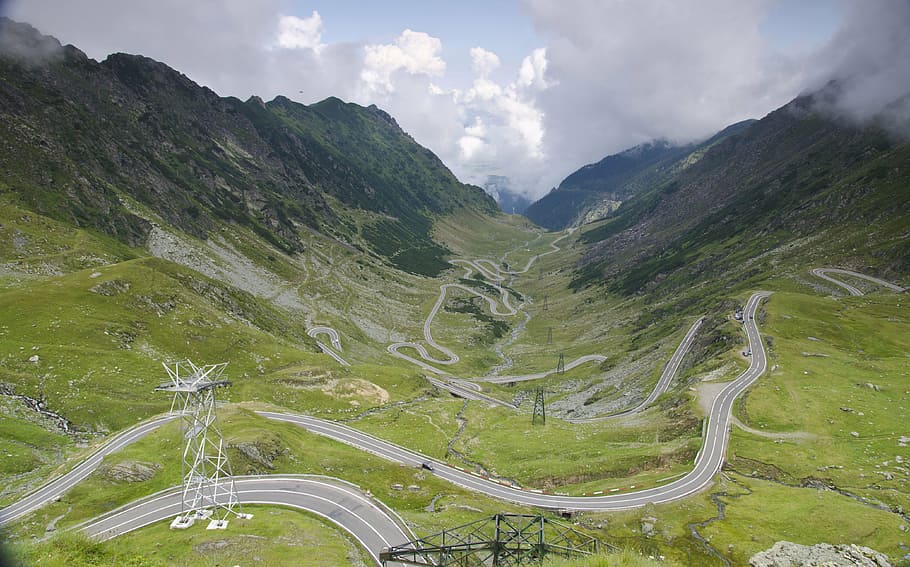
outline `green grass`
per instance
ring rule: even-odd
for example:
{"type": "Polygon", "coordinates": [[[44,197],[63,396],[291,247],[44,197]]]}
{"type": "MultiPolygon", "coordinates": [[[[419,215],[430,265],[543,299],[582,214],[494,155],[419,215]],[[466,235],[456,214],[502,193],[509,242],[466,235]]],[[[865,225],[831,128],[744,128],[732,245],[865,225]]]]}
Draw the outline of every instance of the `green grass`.
{"type": "Polygon", "coordinates": [[[576,559],[547,559],[542,563],[542,567],[671,567],[678,563],[657,557],[646,557],[634,550],[625,549],[619,552],[611,553],[604,553],[588,557],[576,559]]]}
{"type": "Polygon", "coordinates": [[[244,511],[255,515],[251,520],[231,519],[229,531],[171,530],[167,522],[161,522],[103,543],[92,542],[78,533],[64,532],[43,543],[14,546],[11,551],[16,559],[23,564],[67,567],[88,566],[126,566],[131,567],[174,566],[209,566],[245,564],[251,561],[258,565],[297,565],[333,567],[340,565],[369,564],[372,560],[347,533],[319,518],[300,511],[272,506],[245,506],[244,511]]]}
{"type": "Polygon", "coordinates": [[[910,495],[905,487],[910,471],[895,459],[907,455],[898,443],[899,437],[909,435],[906,424],[910,411],[906,384],[910,371],[907,354],[910,350],[910,309],[904,296],[887,293],[840,299],[779,292],[767,303],[768,321],[764,331],[772,339],[771,362],[776,368],[750,391],[746,401],[738,406],[738,415],[752,427],[773,432],[807,432],[812,439],[779,443],[736,431],[731,446],[733,457],[745,460],[737,469],[748,475],[751,461],[774,464],[785,481],[798,484],[808,478],[817,478],[848,492],[885,504],[893,509],[910,507],[910,495]]]}

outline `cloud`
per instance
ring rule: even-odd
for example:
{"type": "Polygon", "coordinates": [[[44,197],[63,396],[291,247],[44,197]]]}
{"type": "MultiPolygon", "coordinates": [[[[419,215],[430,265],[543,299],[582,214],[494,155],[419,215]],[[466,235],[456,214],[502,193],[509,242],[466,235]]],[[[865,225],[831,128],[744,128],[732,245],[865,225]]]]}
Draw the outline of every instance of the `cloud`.
{"type": "MultiPolygon", "coordinates": [[[[641,142],[663,137],[683,142],[707,136],[725,126],[745,118],[761,116],[795,96],[802,86],[803,69],[798,62],[774,54],[759,30],[770,1],[738,2],[707,0],[696,2],[627,2],[619,0],[525,0],[524,5],[538,29],[551,38],[541,62],[532,56],[521,66],[520,85],[549,85],[534,98],[543,114],[546,134],[542,148],[557,173],[541,177],[547,186],[554,186],[571,170],[641,142]]],[[[536,194],[547,188],[537,186],[536,194]]]]}
{"type": "Polygon", "coordinates": [[[500,66],[500,59],[496,54],[481,47],[475,47],[470,49],[470,54],[472,61],[473,71],[481,77],[487,77],[496,69],[500,66]]]}
{"type": "Polygon", "coordinates": [[[300,18],[293,16],[281,16],[278,23],[278,35],[277,42],[280,47],[288,49],[299,49],[303,48],[310,49],[318,53],[326,46],[321,42],[322,26],[322,19],[317,11],[313,11],[309,18],[300,18]]]}
{"type": "Polygon", "coordinates": [[[445,72],[446,64],[438,55],[442,47],[440,40],[425,33],[406,29],[396,40],[394,44],[365,45],[365,53],[364,68],[360,76],[370,89],[389,92],[394,91],[392,76],[395,72],[402,69],[413,75],[421,74],[432,76],[441,76],[445,72]]]}
{"type": "Polygon", "coordinates": [[[834,98],[826,102],[826,109],[859,124],[865,124],[876,118],[890,129],[910,138],[910,32],[910,3],[903,1],[883,0],[851,5],[843,26],[813,61],[814,76],[810,88],[819,88],[829,81],[836,81],[836,86],[829,91],[834,98]]]}
{"type": "Polygon", "coordinates": [[[539,90],[543,90],[549,86],[545,77],[547,67],[546,48],[537,48],[531,54],[523,59],[519,72],[518,85],[525,88],[533,86],[539,90]]]}
{"type": "Polygon", "coordinates": [[[462,180],[480,183],[489,175],[509,176],[513,189],[537,198],[580,166],[650,139],[667,138],[682,142],[707,136],[740,119],[763,116],[809,87],[823,85],[831,76],[840,78],[844,94],[838,101],[837,112],[861,121],[885,108],[896,122],[910,116],[910,102],[894,101],[908,89],[910,5],[904,0],[852,3],[843,28],[825,50],[814,53],[776,53],[762,33],[762,23],[777,0],[728,1],[610,0],[522,0],[522,8],[543,41],[516,64],[480,45],[464,52],[474,73],[466,80],[448,76],[443,45],[449,38],[409,29],[383,42],[323,43],[323,31],[334,24],[313,11],[309,17],[293,17],[290,0],[163,0],[125,3],[119,0],[64,2],[57,0],[18,0],[10,5],[9,16],[30,23],[99,59],[116,50],[140,53],[161,60],[222,95],[274,97],[280,93],[308,104],[332,95],[361,104],[378,104],[420,143],[432,149],[462,180]]]}

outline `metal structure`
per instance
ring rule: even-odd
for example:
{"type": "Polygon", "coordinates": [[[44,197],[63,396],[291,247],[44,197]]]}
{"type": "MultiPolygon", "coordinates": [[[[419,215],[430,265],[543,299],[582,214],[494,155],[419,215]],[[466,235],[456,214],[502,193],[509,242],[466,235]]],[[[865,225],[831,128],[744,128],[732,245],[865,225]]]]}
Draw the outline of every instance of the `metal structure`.
{"type": "Polygon", "coordinates": [[[542,311],[548,311],[548,295],[545,295],[544,298],[543,305],[542,309],[544,310],[542,311]]]}
{"type": "Polygon", "coordinates": [[[380,554],[380,561],[422,566],[495,567],[508,567],[541,563],[547,557],[576,558],[597,553],[600,544],[597,539],[580,532],[565,524],[537,515],[509,514],[498,514],[489,518],[476,521],[429,536],[383,550],[380,554]]]}
{"type": "Polygon", "coordinates": [[[545,424],[546,420],[545,397],[545,393],[543,387],[538,387],[535,391],[535,398],[532,417],[532,425],[537,423],[537,420],[540,419],[541,423],[545,424]]]}
{"type": "Polygon", "coordinates": [[[547,332],[547,339],[546,344],[548,345],[552,344],[553,340],[553,338],[552,327],[548,327],[547,332]]]}
{"type": "Polygon", "coordinates": [[[556,370],[557,375],[558,374],[564,374],[565,372],[565,360],[564,353],[560,353],[556,370]]]}
{"type": "Polygon", "coordinates": [[[242,513],[224,447],[222,434],[216,423],[215,389],[230,386],[230,381],[221,378],[227,363],[214,364],[197,367],[190,360],[163,364],[171,381],[160,385],[155,390],[174,394],[170,413],[182,416],[183,453],[182,458],[183,492],[181,514],[172,522],[171,527],[179,529],[188,528],[198,519],[212,518],[207,529],[222,529],[227,527],[229,514],[248,519],[251,515],[242,513]]]}

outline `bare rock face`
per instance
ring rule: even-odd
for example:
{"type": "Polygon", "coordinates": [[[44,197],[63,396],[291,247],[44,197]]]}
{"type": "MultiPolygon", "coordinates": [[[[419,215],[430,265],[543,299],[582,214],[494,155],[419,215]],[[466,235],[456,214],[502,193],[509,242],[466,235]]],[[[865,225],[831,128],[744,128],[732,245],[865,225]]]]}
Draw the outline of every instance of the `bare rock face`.
{"type": "Polygon", "coordinates": [[[856,566],[869,567],[891,567],[887,556],[870,548],[852,544],[834,545],[823,543],[812,546],[802,545],[784,541],[779,541],[771,549],[758,553],[750,558],[750,567],[852,567],[856,566]]]}
{"type": "Polygon", "coordinates": [[[105,476],[112,480],[122,482],[141,482],[149,480],[161,468],[161,464],[136,461],[128,461],[115,464],[111,466],[104,471],[105,476]]]}

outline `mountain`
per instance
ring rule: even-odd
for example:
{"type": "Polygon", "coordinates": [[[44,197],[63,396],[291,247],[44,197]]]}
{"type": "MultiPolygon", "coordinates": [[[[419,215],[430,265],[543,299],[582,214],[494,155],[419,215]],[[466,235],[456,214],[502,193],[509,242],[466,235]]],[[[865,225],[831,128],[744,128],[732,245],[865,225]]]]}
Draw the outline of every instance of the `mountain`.
{"type": "Polygon", "coordinates": [[[628,198],[644,188],[658,184],[698,160],[706,150],[723,139],[750,125],[754,121],[743,121],[727,128],[703,142],[679,146],[664,140],[658,140],[639,145],[585,166],[566,177],[558,187],[526,209],[525,215],[539,225],[555,230],[600,219],[614,210],[628,198]]]}
{"type": "Polygon", "coordinates": [[[910,244],[906,229],[910,224],[910,143],[889,133],[883,124],[855,125],[828,113],[825,101],[836,95],[828,89],[801,96],[759,121],[747,125],[709,147],[696,162],[675,172],[661,183],[632,195],[616,212],[583,234],[586,249],[574,282],[575,288],[599,282],[622,294],[656,291],[665,296],[703,285],[725,288],[770,275],[785,266],[828,265],[853,266],[884,275],[906,272],[910,267],[910,244]]]}
{"type": "Polygon", "coordinates": [[[315,230],[355,246],[364,246],[404,270],[431,275],[447,266],[441,259],[448,251],[429,236],[436,219],[466,208],[495,214],[495,203],[480,188],[461,184],[433,153],[417,144],[388,114],[374,106],[363,107],[331,98],[307,107],[280,96],[267,103],[255,96],[246,101],[218,95],[162,63],[138,55],[114,54],[99,63],[24,24],[0,19],[0,101],[0,166],[5,171],[3,191],[14,194],[25,206],[50,217],[99,230],[133,246],[144,243],[151,224],[130,210],[130,200],[150,209],[168,223],[204,240],[223,221],[248,227],[284,252],[295,253],[303,246],[299,230],[315,230]]]}
{"type": "Polygon", "coordinates": [[[501,211],[510,214],[522,214],[532,202],[525,196],[513,191],[510,180],[507,176],[489,175],[483,185],[484,190],[489,194],[494,197],[501,211]]]}

